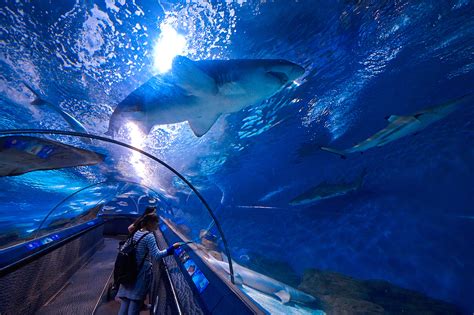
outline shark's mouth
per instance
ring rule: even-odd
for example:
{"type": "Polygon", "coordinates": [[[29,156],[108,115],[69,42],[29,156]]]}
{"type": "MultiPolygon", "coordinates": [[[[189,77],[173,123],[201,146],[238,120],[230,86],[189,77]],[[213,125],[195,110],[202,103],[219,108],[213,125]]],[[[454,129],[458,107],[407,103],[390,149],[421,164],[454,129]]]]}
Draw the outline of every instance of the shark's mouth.
{"type": "Polygon", "coordinates": [[[284,73],[282,72],[268,71],[267,73],[275,77],[280,81],[282,85],[286,84],[289,80],[288,76],[284,73]]]}

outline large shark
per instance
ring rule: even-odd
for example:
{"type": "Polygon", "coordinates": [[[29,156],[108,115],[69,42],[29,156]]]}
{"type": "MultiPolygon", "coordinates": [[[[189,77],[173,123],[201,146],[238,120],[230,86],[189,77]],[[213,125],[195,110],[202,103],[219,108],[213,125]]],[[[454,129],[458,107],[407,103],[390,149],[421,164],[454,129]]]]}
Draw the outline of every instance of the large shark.
{"type": "Polygon", "coordinates": [[[472,101],[472,94],[469,94],[462,97],[442,104],[437,106],[420,111],[408,116],[402,116],[392,115],[386,118],[389,122],[388,126],[367,139],[359,143],[348,149],[341,150],[327,147],[321,147],[322,150],[336,154],[345,159],[348,154],[356,152],[363,152],[371,148],[384,146],[386,144],[408,135],[417,133],[418,132],[435,122],[442,119],[460,107],[461,104],[472,101]]]}
{"type": "Polygon", "coordinates": [[[272,96],[289,83],[303,75],[304,68],[289,61],[265,59],[261,60],[211,60],[193,61],[183,56],[177,56],[173,61],[171,72],[164,75],[155,76],[139,87],[118,104],[111,117],[107,134],[113,136],[128,121],[135,122],[146,135],[154,125],[163,124],[171,124],[187,121],[195,135],[199,137],[204,135],[222,114],[237,112],[248,106],[262,101],[272,96]]]}
{"type": "Polygon", "coordinates": [[[303,205],[312,203],[316,201],[333,198],[339,196],[347,194],[351,192],[359,190],[362,186],[366,173],[365,169],[359,176],[356,181],[349,183],[343,183],[335,184],[323,182],[291,200],[289,203],[291,205],[303,205]]]}
{"type": "MultiPolygon", "coordinates": [[[[232,263],[235,281],[239,285],[245,285],[278,299],[283,303],[293,302],[310,305],[317,303],[317,299],[310,295],[285,284],[279,281],[257,272],[244,267],[233,261],[232,263]]],[[[207,262],[216,269],[229,274],[229,263],[215,259],[212,257],[205,257],[207,262]]]]}

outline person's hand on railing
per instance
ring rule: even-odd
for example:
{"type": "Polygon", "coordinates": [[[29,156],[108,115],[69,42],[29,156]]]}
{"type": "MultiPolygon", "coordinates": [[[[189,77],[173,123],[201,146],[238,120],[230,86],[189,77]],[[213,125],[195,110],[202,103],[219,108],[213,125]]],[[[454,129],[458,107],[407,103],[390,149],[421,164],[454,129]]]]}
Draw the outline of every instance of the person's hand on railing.
{"type": "Polygon", "coordinates": [[[172,255],[174,253],[175,249],[177,249],[183,244],[180,242],[176,242],[178,243],[175,243],[167,249],[167,255],[172,255]]]}

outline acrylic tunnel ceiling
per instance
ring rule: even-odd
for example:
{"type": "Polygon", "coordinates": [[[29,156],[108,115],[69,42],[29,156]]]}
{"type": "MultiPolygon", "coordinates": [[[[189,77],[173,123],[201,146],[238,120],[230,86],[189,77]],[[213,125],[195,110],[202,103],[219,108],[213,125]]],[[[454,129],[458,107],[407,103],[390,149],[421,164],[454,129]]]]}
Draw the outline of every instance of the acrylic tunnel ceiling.
{"type": "MultiPolygon", "coordinates": [[[[3,1],[0,10],[0,129],[49,129],[81,132],[111,138],[137,147],[164,161],[182,174],[205,196],[220,222],[235,261],[301,287],[314,270],[338,272],[356,279],[380,279],[472,311],[474,305],[468,294],[474,291],[474,198],[474,2],[467,0],[431,1],[120,1],[3,1]]],[[[67,208],[68,218],[81,215],[81,210],[108,201],[108,211],[133,212],[150,203],[166,204],[165,209],[202,207],[187,186],[164,167],[137,152],[113,144],[71,136],[27,134],[18,142],[2,139],[0,174],[0,226],[5,239],[36,230],[38,223],[53,207],[67,208]],[[45,167],[32,142],[51,141],[63,144],[64,160],[45,167]],[[10,152],[19,147],[38,156],[37,162],[10,152]]],[[[182,216],[202,216],[201,225],[208,221],[203,209],[182,216]]]]}

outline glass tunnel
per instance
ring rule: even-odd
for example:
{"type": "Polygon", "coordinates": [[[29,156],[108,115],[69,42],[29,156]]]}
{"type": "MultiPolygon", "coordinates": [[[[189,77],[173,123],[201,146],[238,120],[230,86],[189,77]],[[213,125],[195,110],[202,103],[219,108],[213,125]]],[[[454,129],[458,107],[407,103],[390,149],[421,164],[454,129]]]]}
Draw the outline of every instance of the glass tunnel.
{"type": "Polygon", "coordinates": [[[83,0],[54,2],[0,0],[0,314],[117,314],[126,303],[139,302],[143,314],[470,314],[474,313],[474,4],[473,0],[433,1],[244,1],[83,0]],[[147,291],[135,299],[121,296],[125,287],[116,280],[118,250],[136,237],[128,228],[134,221],[146,232],[143,216],[148,207],[154,207],[159,220],[152,242],[168,256],[152,260],[150,246],[142,258],[137,244],[138,284],[142,280],[147,291]]]}

